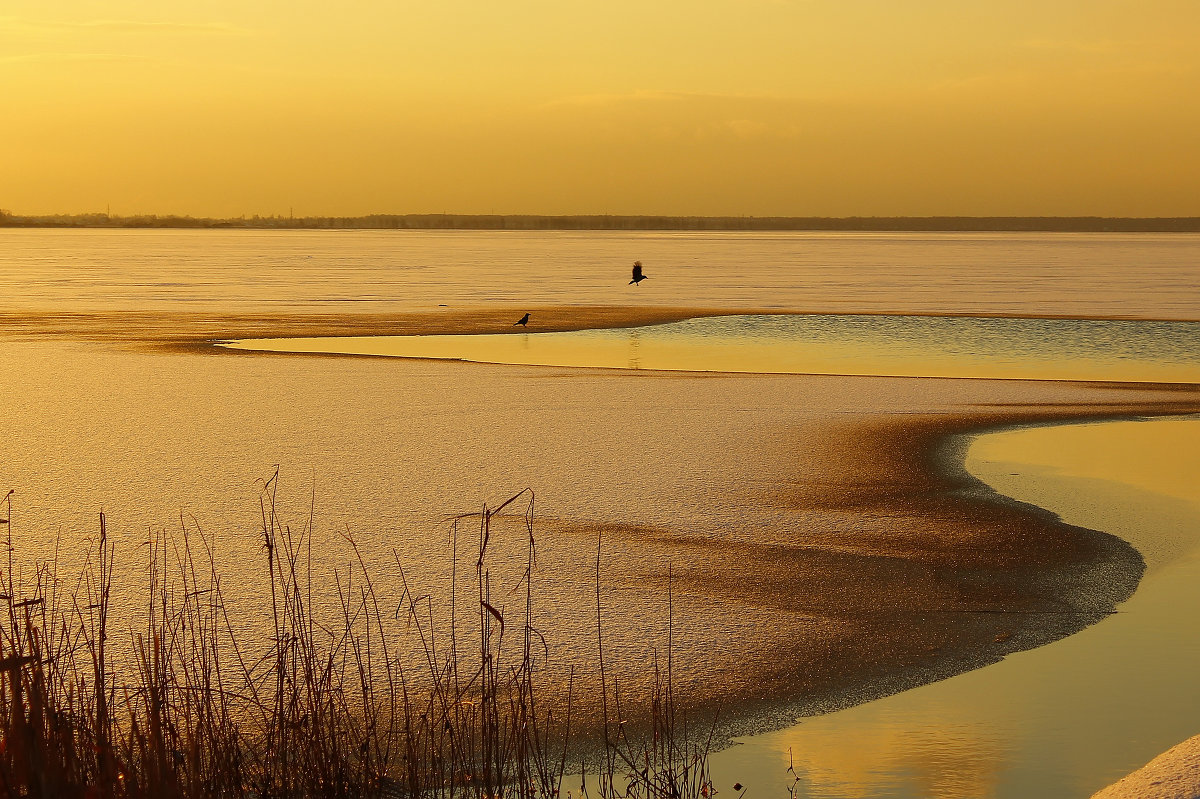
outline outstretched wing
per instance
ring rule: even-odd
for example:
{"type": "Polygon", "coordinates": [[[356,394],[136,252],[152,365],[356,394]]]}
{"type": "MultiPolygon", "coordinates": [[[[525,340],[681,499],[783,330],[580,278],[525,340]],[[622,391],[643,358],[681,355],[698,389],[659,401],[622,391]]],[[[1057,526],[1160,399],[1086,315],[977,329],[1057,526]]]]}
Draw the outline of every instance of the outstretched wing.
{"type": "Polygon", "coordinates": [[[633,265],[632,272],[632,276],[634,280],[638,280],[643,277],[642,272],[643,267],[640,261],[636,261],[633,265]]]}

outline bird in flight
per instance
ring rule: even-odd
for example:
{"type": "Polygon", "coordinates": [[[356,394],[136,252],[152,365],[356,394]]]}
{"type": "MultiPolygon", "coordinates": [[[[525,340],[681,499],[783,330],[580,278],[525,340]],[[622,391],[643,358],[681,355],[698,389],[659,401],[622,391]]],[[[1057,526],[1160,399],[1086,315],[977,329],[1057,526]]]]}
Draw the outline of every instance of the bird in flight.
{"type": "Polygon", "coordinates": [[[515,322],[513,326],[519,325],[525,328],[530,318],[530,313],[526,312],[522,318],[515,322]]]}
{"type": "Polygon", "coordinates": [[[632,279],[629,284],[640,284],[641,281],[648,278],[642,273],[642,265],[640,261],[635,261],[632,268],[632,279]]]}

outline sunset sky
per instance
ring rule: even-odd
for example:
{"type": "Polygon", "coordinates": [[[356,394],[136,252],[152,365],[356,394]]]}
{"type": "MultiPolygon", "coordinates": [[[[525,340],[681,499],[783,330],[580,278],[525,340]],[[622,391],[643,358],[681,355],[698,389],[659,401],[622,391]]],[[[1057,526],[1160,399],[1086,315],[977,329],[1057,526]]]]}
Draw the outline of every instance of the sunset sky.
{"type": "Polygon", "coordinates": [[[0,207],[19,213],[89,212],[219,215],[415,213],[575,213],[759,215],[1200,215],[1200,3],[1193,0],[559,0],[409,0],[278,1],[8,0],[0,8],[0,207]]]}

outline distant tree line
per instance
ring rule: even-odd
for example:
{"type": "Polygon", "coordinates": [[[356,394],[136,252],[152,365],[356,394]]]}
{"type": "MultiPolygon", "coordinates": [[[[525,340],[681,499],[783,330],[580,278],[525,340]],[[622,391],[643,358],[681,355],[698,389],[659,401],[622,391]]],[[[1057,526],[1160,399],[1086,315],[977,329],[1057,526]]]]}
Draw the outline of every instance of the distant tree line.
{"type": "Polygon", "coordinates": [[[977,217],[955,216],[908,217],[835,217],[548,215],[382,214],[347,217],[314,216],[310,217],[259,216],[228,218],[217,218],[164,215],[118,216],[100,213],[68,215],[19,215],[0,209],[0,227],[163,228],[334,229],[495,230],[627,230],[652,231],[920,231],[969,232],[973,231],[1118,232],[1200,232],[1200,217],[1109,218],[1092,216],[1076,217],[977,217]]]}

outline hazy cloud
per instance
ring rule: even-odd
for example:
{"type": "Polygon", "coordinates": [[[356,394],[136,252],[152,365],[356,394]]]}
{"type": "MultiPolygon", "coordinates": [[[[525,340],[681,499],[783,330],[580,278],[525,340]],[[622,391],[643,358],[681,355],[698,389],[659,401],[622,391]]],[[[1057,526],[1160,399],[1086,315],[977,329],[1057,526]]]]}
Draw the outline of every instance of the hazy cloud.
{"type": "Polygon", "coordinates": [[[1029,39],[1018,42],[1017,46],[1025,49],[1069,53],[1106,55],[1140,49],[1142,45],[1136,42],[1118,42],[1110,40],[1072,40],[1050,39],[1029,39]]]}
{"type": "Polygon", "coordinates": [[[799,129],[794,125],[788,125],[784,126],[774,125],[762,120],[750,119],[735,119],[724,122],[725,127],[737,138],[746,141],[787,138],[791,138],[799,135],[799,129]]]}
{"type": "Polygon", "coordinates": [[[628,104],[643,104],[661,102],[681,102],[690,101],[719,102],[784,102],[794,99],[764,94],[713,93],[655,90],[638,90],[631,92],[623,93],[576,95],[559,98],[547,103],[547,107],[566,106],[610,106],[628,104]]]}
{"type": "Polygon", "coordinates": [[[578,95],[561,98],[542,106],[545,110],[571,117],[582,112],[588,119],[598,112],[608,124],[623,125],[634,118],[638,135],[647,135],[657,140],[746,143],[790,140],[804,135],[815,108],[829,109],[829,103],[815,100],[757,92],[739,93],[640,90],[622,93],[578,95]]]}
{"type": "Polygon", "coordinates": [[[155,60],[149,57],[131,54],[103,53],[55,52],[18,55],[0,57],[0,63],[57,63],[80,62],[122,62],[135,61],[142,62],[155,60]]]}
{"type": "Polygon", "coordinates": [[[547,107],[564,106],[607,106],[631,103],[677,99],[681,97],[680,93],[652,90],[639,90],[634,92],[622,93],[601,93],[569,96],[558,98],[547,103],[547,107]]]}
{"type": "Polygon", "coordinates": [[[0,26],[15,30],[45,31],[49,30],[72,31],[88,31],[145,34],[169,34],[173,33],[215,35],[240,36],[253,34],[251,30],[220,22],[204,23],[190,23],[135,20],[90,20],[73,22],[11,18],[0,18],[0,26]]]}

